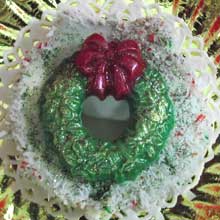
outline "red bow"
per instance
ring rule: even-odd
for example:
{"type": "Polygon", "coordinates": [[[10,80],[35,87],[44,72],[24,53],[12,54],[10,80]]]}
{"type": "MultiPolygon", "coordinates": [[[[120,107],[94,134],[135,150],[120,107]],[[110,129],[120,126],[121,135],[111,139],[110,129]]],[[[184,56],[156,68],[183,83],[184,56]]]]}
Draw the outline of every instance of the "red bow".
{"type": "Polygon", "coordinates": [[[136,41],[132,40],[117,41],[113,41],[108,43],[101,35],[97,34],[93,34],[86,39],[81,50],[77,53],[75,63],[77,67],[88,79],[88,89],[89,93],[98,96],[101,100],[105,99],[107,95],[112,95],[118,100],[123,98],[128,95],[131,91],[137,79],[137,78],[141,76],[146,65],[142,58],[141,51],[136,41]]]}

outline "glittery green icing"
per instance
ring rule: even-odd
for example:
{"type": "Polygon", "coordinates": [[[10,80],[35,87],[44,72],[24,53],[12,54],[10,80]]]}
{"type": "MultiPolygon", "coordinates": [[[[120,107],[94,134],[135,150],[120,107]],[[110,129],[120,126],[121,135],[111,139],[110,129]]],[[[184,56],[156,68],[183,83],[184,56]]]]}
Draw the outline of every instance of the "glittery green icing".
{"type": "Polygon", "coordinates": [[[157,159],[161,150],[165,147],[167,138],[174,125],[174,112],[172,103],[168,95],[168,89],[160,73],[148,67],[143,76],[136,85],[132,94],[128,99],[132,112],[133,117],[135,122],[133,127],[128,129],[125,135],[115,141],[111,142],[97,139],[91,136],[83,126],[81,117],[82,109],[82,104],[86,97],[86,79],[79,73],[75,70],[73,65],[67,60],[60,66],[55,74],[46,85],[42,93],[41,104],[41,120],[44,130],[45,135],[50,138],[50,144],[46,147],[52,147],[59,152],[61,160],[65,160],[70,170],[72,177],[78,178],[86,182],[94,183],[97,182],[115,182],[120,183],[125,181],[134,179],[145,169],[157,159]]]}

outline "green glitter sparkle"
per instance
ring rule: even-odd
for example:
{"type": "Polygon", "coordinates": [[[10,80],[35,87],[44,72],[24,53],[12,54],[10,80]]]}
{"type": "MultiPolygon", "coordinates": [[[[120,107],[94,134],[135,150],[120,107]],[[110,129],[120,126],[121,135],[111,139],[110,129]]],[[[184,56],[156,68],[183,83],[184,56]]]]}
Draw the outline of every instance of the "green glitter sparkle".
{"type": "Polygon", "coordinates": [[[60,160],[64,160],[68,166],[72,177],[91,183],[99,182],[112,183],[112,182],[121,183],[128,180],[134,180],[141,172],[152,164],[158,157],[162,149],[165,147],[167,139],[174,125],[174,111],[172,103],[168,95],[168,89],[160,73],[148,67],[143,76],[136,85],[132,95],[128,97],[128,101],[132,109],[132,113],[135,123],[133,127],[128,129],[125,135],[113,142],[100,140],[91,136],[82,124],[82,104],[86,97],[86,79],[79,73],[74,68],[73,64],[66,60],[61,65],[53,76],[46,85],[42,93],[41,102],[41,112],[40,117],[48,144],[45,146],[52,148],[60,154],[60,160]]]}

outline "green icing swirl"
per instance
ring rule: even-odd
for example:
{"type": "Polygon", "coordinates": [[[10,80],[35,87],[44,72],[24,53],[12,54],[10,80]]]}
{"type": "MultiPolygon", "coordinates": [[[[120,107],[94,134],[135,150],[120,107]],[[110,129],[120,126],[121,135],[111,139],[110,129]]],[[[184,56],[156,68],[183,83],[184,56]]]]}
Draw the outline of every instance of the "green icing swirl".
{"type": "Polygon", "coordinates": [[[41,111],[40,117],[44,130],[45,135],[50,143],[46,146],[52,148],[60,154],[60,160],[64,160],[68,167],[73,177],[78,178],[86,182],[92,183],[99,182],[113,182],[120,183],[125,181],[134,179],[145,169],[157,159],[161,150],[165,147],[168,136],[174,125],[174,112],[172,103],[168,95],[168,89],[160,73],[150,68],[146,70],[143,76],[136,85],[132,95],[127,99],[132,109],[132,114],[135,121],[133,128],[129,128],[124,136],[113,142],[109,142],[92,137],[83,126],[81,117],[82,109],[82,104],[86,97],[86,79],[79,73],[75,70],[73,65],[67,59],[58,69],[54,75],[45,86],[42,94],[40,107],[41,111]]]}

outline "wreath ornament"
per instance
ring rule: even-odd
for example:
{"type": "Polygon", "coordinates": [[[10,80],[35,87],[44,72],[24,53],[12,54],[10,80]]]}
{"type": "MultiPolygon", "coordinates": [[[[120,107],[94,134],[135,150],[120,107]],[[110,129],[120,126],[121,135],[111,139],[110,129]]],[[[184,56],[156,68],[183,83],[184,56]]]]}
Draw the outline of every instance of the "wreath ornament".
{"type": "MultiPolygon", "coordinates": [[[[55,73],[51,80],[46,85],[42,96],[41,111],[41,119],[46,136],[51,137],[49,142],[53,144],[52,148],[56,149],[62,155],[67,167],[69,167],[72,177],[81,179],[94,185],[99,184],[104,184],[107,189],[113,183],[122,183],[130,180],[134,180],[142,171],[156,160],[159,154],[165,146],[168,137],[174,125],[174,111],[173,106],[168,94],[168,90],[159,72],[150,68],[145,69],[146,65],[139,47],[137,41],[132,40],[112,41],[108,43],[100,34],[93,34],[87,37],[80,50],[73,55],[74,61],[70,65],[68,60],[63,62],[57,73],[62,72],[62,75],[55,73]],[[113,142],[93,138],[83,126],[81,117],[82,107],[82,103],[88,95],[95,95],[101,100],[105,99],[109,95],[113,96],[116,100],[127,99],[132,109],[131,114],[135,115],[136,122],[123,135],[113,142]],[[88,78],[87,88],[85,86],[85,81],[83,75],[88,78]],[[149,110],[143,112],[144,107],[148,106],[149,110]],[[71,77],[67,78],[68,72],[71,72],[71,77]],[[76,71],[79,70],[80,74],[76,71]]],[[[99,189],[100,193],[103,189],[99,189]]]]}

